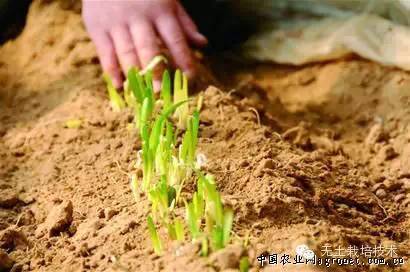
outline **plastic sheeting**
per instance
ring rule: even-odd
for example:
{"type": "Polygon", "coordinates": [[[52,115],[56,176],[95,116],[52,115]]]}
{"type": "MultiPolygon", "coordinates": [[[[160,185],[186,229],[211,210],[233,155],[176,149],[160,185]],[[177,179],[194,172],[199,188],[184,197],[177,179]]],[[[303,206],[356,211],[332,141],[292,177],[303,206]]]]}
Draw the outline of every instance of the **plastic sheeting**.
{"type": "Polygon", "coordinates": [[[262,61],[271,61],[285,64],[302,65],[308,63],[320,61],[326,61],[343,57],[355,53],[364,58],[378,62],[385,65],[394,66],[410,71],[410,0],[242,0],[239,8],[245,10],[257,18],[263,17],[270,19],[271,25],[264,29],[269,29],[250,38],[243,46],[245,56],[262,61]]]}

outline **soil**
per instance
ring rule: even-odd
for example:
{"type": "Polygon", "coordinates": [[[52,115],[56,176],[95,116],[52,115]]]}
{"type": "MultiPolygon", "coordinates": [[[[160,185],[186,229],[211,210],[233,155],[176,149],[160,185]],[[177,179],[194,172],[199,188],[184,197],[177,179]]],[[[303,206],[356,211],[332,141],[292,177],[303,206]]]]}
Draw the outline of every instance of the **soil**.
{"type": "MultiPolygon", "coordinates": [[[[127,174],[132,168],[140,146],[136,133],[126,128],[132,116],[129,112],[115,113],[110,110],[95,50],[83,27],[78,7],[70,1],[46,1],[34,0],[30,8],[26,25],[20,36],[0,47],[0,257],[0,270],[31,271],[234,271],[241,256],[248,255],[252,263],[252,272],[260,270],[256,257],[263,253],[282,253],[293,254],[297,245],[306,244],[319,255],[326,243],[332,247],[394,245],[396,253],[407,261],[405,265],[395,269],[387,266],[304,266],[303,271],[410,271],[408,260],[410,247],[410,73],[354,58],[296,68],[286,66],[234,64],[224,60],[211,61],[210,71],[217,75],[218,87],[203,88],[204,106],[201,115],[199,150],[207,156],[206,170],[214,175],[226,204],[233,207],[235,214],[233,245],[206,258],[197,257],[198,245],[187,243],[181,249],[167,240],[167,252],[159,258],[153,252],[146,227],[149,204],[144,197],[136,204],[132,196],[127,174]],[[65,122],[74,119],[82,119],[80,128],[66,128],[65,122]],[[250,244],[245,251],[237,244],[247,236],[250,244]]],[[[301,271],[301,266],[265,266],[264,271],[301,271]]]]}

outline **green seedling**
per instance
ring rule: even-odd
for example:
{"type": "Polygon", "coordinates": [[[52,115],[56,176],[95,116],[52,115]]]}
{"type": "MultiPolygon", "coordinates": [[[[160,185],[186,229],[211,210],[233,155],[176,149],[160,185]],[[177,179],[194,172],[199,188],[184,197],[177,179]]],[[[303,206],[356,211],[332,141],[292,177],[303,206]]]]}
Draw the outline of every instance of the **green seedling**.
{"type": "Polygon", "coordinates": [[[209,245],[208,238],[206,236],[202,236],[201,239],[201,256],[205,256],[204,257],[208,256],[209,252],[209,247],[208,243],[209,245]]]}
{"type": "Polygon", "coordinates": [[[67,128],[73,129],[77,129],[81,127],[82,121],[83,120],[77,119],[69,119],[71,120],[67,120],[64,125],[67,128]]]}
{"type": "Polygon", "coordinates": [[[157,255],[161,255],[162,251],[162,246],[161,241],[158,234],[152,218],[151,216],[148,216],[147,220],[149,233],[153,246],[154,250],[157,255]]]}
{"type": "MultiPolygon", "coordinates": [[[[143,166],[143,187],[144,191],[147,191],[152,180],[153,179],[156,162],[157,153],[159,157],[158,160],[161,159],[163,154],[158,154],[158,148],[167,148],[171,149],[172,145],[165,144],[161,146],[161,137],[163,134],[165,123],[168,117],[179,107],[188,101],[182,101],[178,103],[173,105],[169,108],[165,110],[154,120],[151,131],[150,130],[150,124],[148,121],[148,116],[153,112],[149,113],[152,109],[149,104],[149,98],[145,98],[142,109],[141,119],[140,123],[141,129],[140,131],[142,140],[142,150],[143,166]]],[[[162,162],[157,162],[157,164],[163,164],[164,168],[168,168],[169,161],[164,161],[162,162]]],[[[168,155],[173,151],[169,150],[163,150],[168,155]]],[[[169,138],[173,135],[168,135],[169,138]]]]}
{"type": "Polygon", "coordinates": [[[127,78],[128,87],[133,94],[134,98],[136,99],[136,103],[141,104],[142,104],[144,96],[143,95],[143,91],[145,88],[144,83],[143,85],[143,80],[135,66],[128,71],[127,78]]]}
{"type": "Polygon", "coordinates": [[[176,240],[180,242],[183,242],[185,236],[184,231],[183,222],[177,218],[174,220],[174,224],[170,224],[172,223],[166,225],[168,232],[169,237],[173,240],[176,240]]]}
{"type": "Polygon", "coordinates": [[[153,83],[153,76],[152,71],[148,71],[145,75],[144,77],[145,81],[145,88],[146,92],[145,93],[145,97],[149,97],[153,99],[151,100],[155,102],[154,92],[153,83]]]}
{"type": "Polygon", "coordinates": [[[245,256],[241,258],[239,264],[239,271],[242,272],[248,272],[250,267],[249,257],[245,256]]]}
{"type": "Polygon", "coordinates": [[[104,74],[103,77],[107,85],[108,92],[111,105],[112,109],[117,112],[121,111],[126,106],[124,101],[123,99],[114,86],[110,77],[106,74],[104,74]]]}
{"type": "Polygon", "coordinates": [[[196,110],[199,112],[200,112],[203,106],[203,95],[198,95],[197,102],[196,110]]]}
{"type": "Polygon", "coordinates": [[[187,129],[183,137],[182,143],[179,147],[179,151],[178,158],[173,158],[172,163],[172,175],[171,180],[178,184],[177,197],[177,203],[178,203],[185,181],[192,172],[195,165],[196,148],[198,140],[199,118],[199,114],[196,110],[192,117],[188,121],[187,129]]]}
{"type": "Polygon", "coordinates": [[[174,229],[175,227],[176,240],[181,242],[184,241],[185,236],[183,223],[182,220],[176,219],[175,218],[174,229]]]}
{"type": "Polygon", "coordinates": [[[156,215],[163,220],[163,223],[168,224],[170,220],[169,219],[169,213],[170,209],[174,206],[176,193],[175,189],[167,184],[166,178],[164,175],[156,185],[149,193],[149,198],[151,202],[152,206],[152,214],[157,217],[156,215]]]}
{"type": "MultiPolygon", "coordinates": [[[[198,98],[196,109],[193,114],[189,117],[188,96],[188,82],[186,76],[179,71],[175,72],[174,85],[174,93],[172,98],[171,78],[168,72],[164,72],[161,89],[160,100],[156,101],[153,90],[152,69],[161,59],[156,58],[156,64],[146,71],[139,72],[134,68],[129,70],[124,95],[128,106],[134,109],[136,122],[142,140],[141,163],[143,170],[142,191],[146,193],[151,203],[151,214],[148,218],[148,226],[155,253],[161,254],[162,246],[153,218],[166,229],[170,239],[182,242],[185,238],[184,222],[175,215],[175,207],[180,204],[180,197],[185,205],[185,215],[187,232],[193,240],[201,242],[201,256],[207,256],[211,250],[215,251],[224,247],[229,243],[233,220],[233,211],[223,206],[220,194],[217,190],[214,179],[208,175],[203,175],[200,171],[196,153],[198,143],[199,119],[199,111],[202,107],[203,97],[198,98]],[[197,190],[189,202],[180,195],[188,178],[194,172],[198,174],[197,190]],[[172,113],[178,120],[177,127],[185,129],[180,146],[176,146],[177,133],[169,118],[172,113]]],[[[134,173],[131,177],[130,186],[137,202],[139,197],[137,177],[134,173]]]]}
{"type": "Polygon", "coordinates": [[[194,199],[198,197],[199,196],[195,193],[193,198],[193,201],[185,204],[187,225],[193,240],[196,240],[201,234],[201,223],[203,211],[199,209],[202,208],[197,204],[201,205],[198,201],[194,201],[194,199]]]}
{"type": "Polygon", "coordinates": [[[212,176],[209,175],[205,176],[200,176],[201,183],[200,185],[203,192],[206,205],[205,210],[205,223],[208,233],[210,233],[211,247],[214,251],[220,249],[224,248],[228,243],[230,239],[230,235],[232,227],[233,221],[233,213],[232,209],[228,208],[224,208],[222,202],[221,197],[219,193],[216,188],[216,185],[212,176]]]}
{"type": "Polygon", "coordinates": [[[199,120],[199,112],[195,110],[192,117],[188,120],[187,125],[187,129],[183,138],[183,139],[182,143],[180,147],[179,159],[184,163],[190,166],[194,166],[194,164],[196,160],[196,149],[198,140],[199,120]]]}
{"type": "Polygon", "coordinates": [[[139,115],[140,119],[139,120],[140,133],[142,133],[142,129],[144,126],[148,126],[149,128],[150,124],[151,118],[154,112],[154,104],[153,100],[149,97],[145,97],[143,101],[141,109],[139,115]]]}
{"type": "MultiPolygon", "coordinates": [[[[174,103],[179,103],[177,102],[188,100],[188,81],[186,76],[179,70],[178,69],[175,73],[174,82],[174,103]]],[[[178,126],[181,128],[185,128],[186,123],[189,115],[189,108],[188,104],[187,104],[175,111],[175,115],[178,119],[178,126]]]]}
{"type": "Polygon", "coordinates": [[[171,182],[171,184],[176,184],[171,181],[170,171],[170,167],[172,163],[172,159],[174,144],[174,130],[171,122],[165,119],[165,135],[161,135],[159,140],[159,144],[156,150],[155,160],[157,173],[159,175],[166,175],[171,182]]]}

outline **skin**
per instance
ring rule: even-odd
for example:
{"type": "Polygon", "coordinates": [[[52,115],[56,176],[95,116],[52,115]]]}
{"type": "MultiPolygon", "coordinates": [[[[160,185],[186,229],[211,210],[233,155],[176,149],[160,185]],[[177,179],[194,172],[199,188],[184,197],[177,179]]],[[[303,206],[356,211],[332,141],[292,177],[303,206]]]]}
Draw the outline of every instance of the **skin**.
{"type": "Polygon", "coordinates": [[[111,76],[116,87],[122,86],[123,76],[132,65],[142,69],[158,54],[169,54],[173,63],[184,71],[191,78],[195,76],[195,63],[190,45],[200,47],[207,44],[207,39],[199,32],[197,27],[178,0],[83,0],[83,17],[87,31],[95,44],[103,70],[111,76]]]}

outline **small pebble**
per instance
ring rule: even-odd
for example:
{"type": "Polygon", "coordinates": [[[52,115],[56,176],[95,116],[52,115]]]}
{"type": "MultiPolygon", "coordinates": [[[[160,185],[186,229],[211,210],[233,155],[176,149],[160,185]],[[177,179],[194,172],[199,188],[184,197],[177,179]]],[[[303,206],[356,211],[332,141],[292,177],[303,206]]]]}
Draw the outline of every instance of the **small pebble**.
{"type": "Polygon", "coordinates": [[[382,198],[386,196],[387,194],[385,190],[383,189],[378,189],[375,194],[376,194],[377,197],[382,198]]]}
{"type": "Polygon", "coordinates": [[[372,192],[375,192],[383,186],[383,183],[378,183],[372,186],[372,192]]]}
{"type": "Polygon", "coordinates": [[[394,201],[398,203],[399,202],[400,202],[406,198],[405,194],[399,194],[394,197],[394,201]]]}

